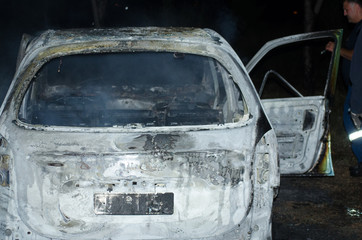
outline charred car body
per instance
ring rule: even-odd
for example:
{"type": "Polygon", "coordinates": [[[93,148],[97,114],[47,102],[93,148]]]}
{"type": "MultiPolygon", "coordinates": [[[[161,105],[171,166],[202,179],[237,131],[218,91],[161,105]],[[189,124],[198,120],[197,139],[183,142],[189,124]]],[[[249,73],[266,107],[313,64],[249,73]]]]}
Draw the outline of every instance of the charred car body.
{"type": "MultiPolygon", "coordinates": [[[[325,94],[316,98],[303,98],[303,103],[288,108],[288,103],[301,103],[301,99],[261,101],[248,74],[254,67],[257,57],[245,68],[237,55],[222,37],[209,29],[159,28],[109,29],[56,31],[50,30],[33,39],[24,35],[16,73],[1,109],[0,128],[1,139],[0,188],[0,239],[271,239],[271,211],[274,196],[279,185],[278,141],[282,148],[281,173],[300,174],[311,172],[322,159],[330,160],[328,129],[325,117],[328,113],[326,95],[331,92],[333,72],[337,63],[331,62],[325,94]],[[302,152],[291,150],[286,139],[296,139],[302,152]],[[315,147],[311,149],[307,143],[313,139],[315,147]],[[292,128],[300,131],[293,138],[292,128]],[[294,159],[287,155],[287,151],[293,152],[294,159]],[[290,126],[282,120],[294,121],[290,126]],[[281,111],[290,113],[281,117],[281,111]]],[[[307,38],[317,39],[326,37],[340,39],[339,31],[332,31],[284,39],[285,43],[297,42],[307,38]]],[[[263,54],[274,46],[272,42],[264,47],[263,54]]],[[[332,59],[338,59],[337,53],[332,59]]]]}

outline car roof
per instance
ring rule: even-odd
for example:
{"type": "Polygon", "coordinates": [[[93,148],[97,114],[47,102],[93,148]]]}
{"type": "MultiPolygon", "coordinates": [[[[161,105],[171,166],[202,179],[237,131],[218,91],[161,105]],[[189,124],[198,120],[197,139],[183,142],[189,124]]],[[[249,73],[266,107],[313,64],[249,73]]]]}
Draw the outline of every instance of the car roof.
{"type": "Polygon", "coordinates": [[[35,47],[40,47],[54,46],[66,44],[70,44],[80,42],[105,41],[123,41],[142,40],[146,41],[157,40],[161,40],[177,42],[181,42],[211,44],[215,44],[219,45],[222,43],[229,45],[218,33],[210,29],[170,27],[167,28],[163,27],[128,27],[126,28],[88,29],[51,30],[48,30],[39,34],[39,35],[32,40],[27,49],[27,51],[35,47]]]}

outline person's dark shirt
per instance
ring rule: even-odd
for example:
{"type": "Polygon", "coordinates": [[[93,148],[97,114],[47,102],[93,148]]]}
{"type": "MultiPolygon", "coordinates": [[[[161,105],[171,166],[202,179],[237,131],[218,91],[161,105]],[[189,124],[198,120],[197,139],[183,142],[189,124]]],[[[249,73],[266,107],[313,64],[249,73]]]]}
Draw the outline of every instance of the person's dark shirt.
{"type": "MultiPolygon", "coordinates": [[[[357,39],[357,37],[362,27],[362,19],[360,22],[356,24],[351,33],[347,39],[345,43],[344,48],[348,50],[353,50],[357,39]]],[[[342,63],[341,67],[342,75],[344,81],[347,86],[351,85],[350,84],[350,69],[351,61],[347,59],[343,58],[342,59],[342,63]]]]}
{"type": "Polygon", "coordinates": [[[351,98],[350,103],[352,112],[358,114],[362,113],[362,31],[359,32],[354,48],[354,51],[351,62],[350,74],[351,86],[351,98]]]}

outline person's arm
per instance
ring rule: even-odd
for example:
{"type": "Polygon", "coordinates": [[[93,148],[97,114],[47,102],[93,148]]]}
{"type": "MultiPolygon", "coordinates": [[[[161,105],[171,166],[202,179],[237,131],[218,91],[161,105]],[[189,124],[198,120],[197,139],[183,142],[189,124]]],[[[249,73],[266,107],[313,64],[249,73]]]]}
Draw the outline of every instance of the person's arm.
{"type": "MultiPolygon", "coordinates": [[[[340,51],[340,56],[348,60],[352,60],[353,52],[353,50],[349,50],[344,48],[341,48],[340,51]]],[[[325,48],[328,51],[332,52],[334,51],[335,43],[333,42],[328,42],[325,48]]]]}
{"type": "Polygon", "coordinates": [[[352,60],[353,52],[354,52],[353,50],[349,50],[344,48],[341,48],[340,51],[340,56],[347,59],[348,60],[352,60]]]}

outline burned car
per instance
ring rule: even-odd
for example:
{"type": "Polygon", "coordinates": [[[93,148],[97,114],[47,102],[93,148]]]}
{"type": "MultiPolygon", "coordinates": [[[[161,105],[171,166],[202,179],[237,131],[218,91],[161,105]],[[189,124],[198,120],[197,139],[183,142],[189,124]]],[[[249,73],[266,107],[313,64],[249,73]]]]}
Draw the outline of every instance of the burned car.
{"type": "Polygon", "coordinates": [[[340,38],[341,31],[329,31],[286,38],[267,44],[257,56],[245,67],[231,47],[220,35],[208,29],[148,27],[137,28],[47,31],[34,38],[24,35],[14,78],[0,111],[0,147],[1,151],[0,174],[0,239],[271,239],[271,213],[273,200],[277,192],[280,174],[305,174],[313,171],[319,163],[330,159],[328,127],[328,96],[333,90],[338,55],[336,50],[329,64],[325,94],[315,97],[294,97],[286,99],[261,100],[249,76],[260,57],[280,43],[289,44],[307,39],[340,38]]]}

